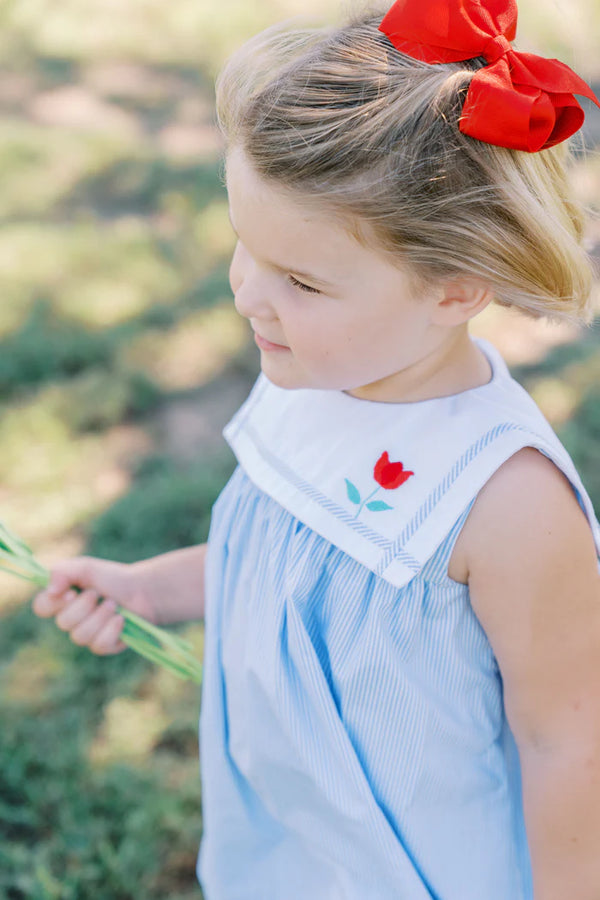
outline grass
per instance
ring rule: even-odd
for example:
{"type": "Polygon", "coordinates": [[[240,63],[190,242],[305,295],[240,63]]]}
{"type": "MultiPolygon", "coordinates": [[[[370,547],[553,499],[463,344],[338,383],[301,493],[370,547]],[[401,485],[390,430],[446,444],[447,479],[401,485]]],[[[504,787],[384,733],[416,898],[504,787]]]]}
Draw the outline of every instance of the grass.
{"type": "Polygon", "coordinates": [[[170,873],[169,897],[176,888],[191,884],[190,874],[199,836],[199,787],[193,750],[197,704],[190,688],[153,687],[154,702],[149,706],[145,699],[156,673],[132,656],[103,660],[67,645],[41,623],[32,627],[30,615],[24,609],[10,617],[3,628],[4,651],[11,637],[19,639],[19,649],[4,667],[1,711],[3,726],[0,748],[0,896],[8,898],[87,898],[91,896],[112,900],[136,897],[141,883],[149,896],[165,896],[165,871],[170,873]],[[125,695],[128,703],[122,714],[136,722],[137,754],[116,737],[124,731],[113,723],[114,735],[106,727],[110,712],[125,695]],[[163,724],[165,745],[161,749],[159,733],[144,740],[145,715],[163,724]]]}
{"type": "MultiPolygon", "coordinates": [[[[232,244],[215,136],[212,81],[224,57],[246,36],[280,18],[293,14],[338,11],[338,0],[268,0],[255,6],[243,0],[177,0],[173,2],[100,0],[12,0],[0,7],[0,108],[3,138],[0,147],[0,273],[4,293],[0,313],[0,515],[31,544],[44,563],[81,551],[127,562],[206,539],[212,505],[235,462],[225,445],[200,442],[194,455],[165,436],[165,423],[179,403],[202,409],[206,391],[223,393],[230,382],[252,383],[257,361],[247,330],[233,310],[226,278],[232,244]]],[[[201,829],[197,749],[198,691],[130,653],[99,659],[30,612],[28,588],[0,579],[0,900],[189,900],[200,897],[193,870],[201,829]]],[[[548,353],[538,366],[523,366],[515,373],[546,405],[600,509],[600,482],[596,462],[600,430],[599,353],[596,333],[548,353]]],[[[597,27],[597,4],[579,0],[579,15],[555,16],[567,2],[542,4],[522,3],[523,46],[538,40],[569,61],[579,60],[583,76],[600,75],[596,55],[587,51],[597,27]]],[[[598,207],[600,196],[597,161],[592,157],[580,181],[587,202],[598,207]]],[[[198,625],[180,629],[202,654],[202,630],[198,625]]]]}

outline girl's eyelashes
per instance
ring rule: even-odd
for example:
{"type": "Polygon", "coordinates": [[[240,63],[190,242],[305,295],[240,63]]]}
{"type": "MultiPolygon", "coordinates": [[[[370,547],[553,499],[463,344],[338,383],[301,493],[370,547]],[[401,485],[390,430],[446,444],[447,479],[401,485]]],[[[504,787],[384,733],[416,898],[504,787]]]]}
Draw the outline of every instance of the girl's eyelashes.
{"type": "Polygon", "coordinates": [[[288,277],[290,281],[293,285],[306,292],[313,293],[320,293],[320,291],[301,282],[292,275],[290,274],[288,277]]]}

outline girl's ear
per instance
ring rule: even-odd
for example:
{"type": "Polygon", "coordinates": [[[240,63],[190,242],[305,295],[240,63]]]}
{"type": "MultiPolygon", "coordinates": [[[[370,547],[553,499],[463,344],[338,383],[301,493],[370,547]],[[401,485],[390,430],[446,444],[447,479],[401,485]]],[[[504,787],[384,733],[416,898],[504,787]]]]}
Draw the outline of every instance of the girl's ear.
{"type": "Polygon", "coordinates": [[[435,324],[448,327],[464,324],[484,310],[494,298],[494,292],[489,284],[474,278],[463,277],[444,282],[441,287],[432,315],[435,324]]]}

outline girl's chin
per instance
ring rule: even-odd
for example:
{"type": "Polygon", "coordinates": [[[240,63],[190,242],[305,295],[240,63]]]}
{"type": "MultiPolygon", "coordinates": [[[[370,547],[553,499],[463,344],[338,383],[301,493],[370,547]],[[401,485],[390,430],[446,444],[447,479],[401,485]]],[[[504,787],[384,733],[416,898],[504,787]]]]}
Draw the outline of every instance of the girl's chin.
{"type": "Polygon", "coordinates": [[[268,354],[261,356],[261,368],[263,373],[271,383],[280,388],[292,390],[306,389],[319,390],[333,390],[338,391],[345,390],[346,386],[337,379],[308,374],[300,367],[293,364],[293,357],[286,360],[282,357],[275,359],[268,354]]]}
{"type": "Polygon", "coordinates": [[[310,378],[294,363],[293,354],[261,353],[261,368],[263,373],[273,385],[286,389],[299,389],[319,386],[311,382],[310,378]]]}

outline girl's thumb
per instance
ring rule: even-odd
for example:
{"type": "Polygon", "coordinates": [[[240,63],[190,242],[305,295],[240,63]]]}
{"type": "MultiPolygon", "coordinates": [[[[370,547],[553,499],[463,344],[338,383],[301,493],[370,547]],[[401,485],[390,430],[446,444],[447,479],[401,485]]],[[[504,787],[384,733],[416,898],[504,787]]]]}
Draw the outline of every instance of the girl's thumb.
{"type": "Polygon", "coordinates": [[[72,586],[83,588],[90,586],[93,576],[93,559],[86,557],[76,557],[71,559],[57,563],[50,568],[50,578],[46,591],[51,596],[60,596],[72,586]]]}

